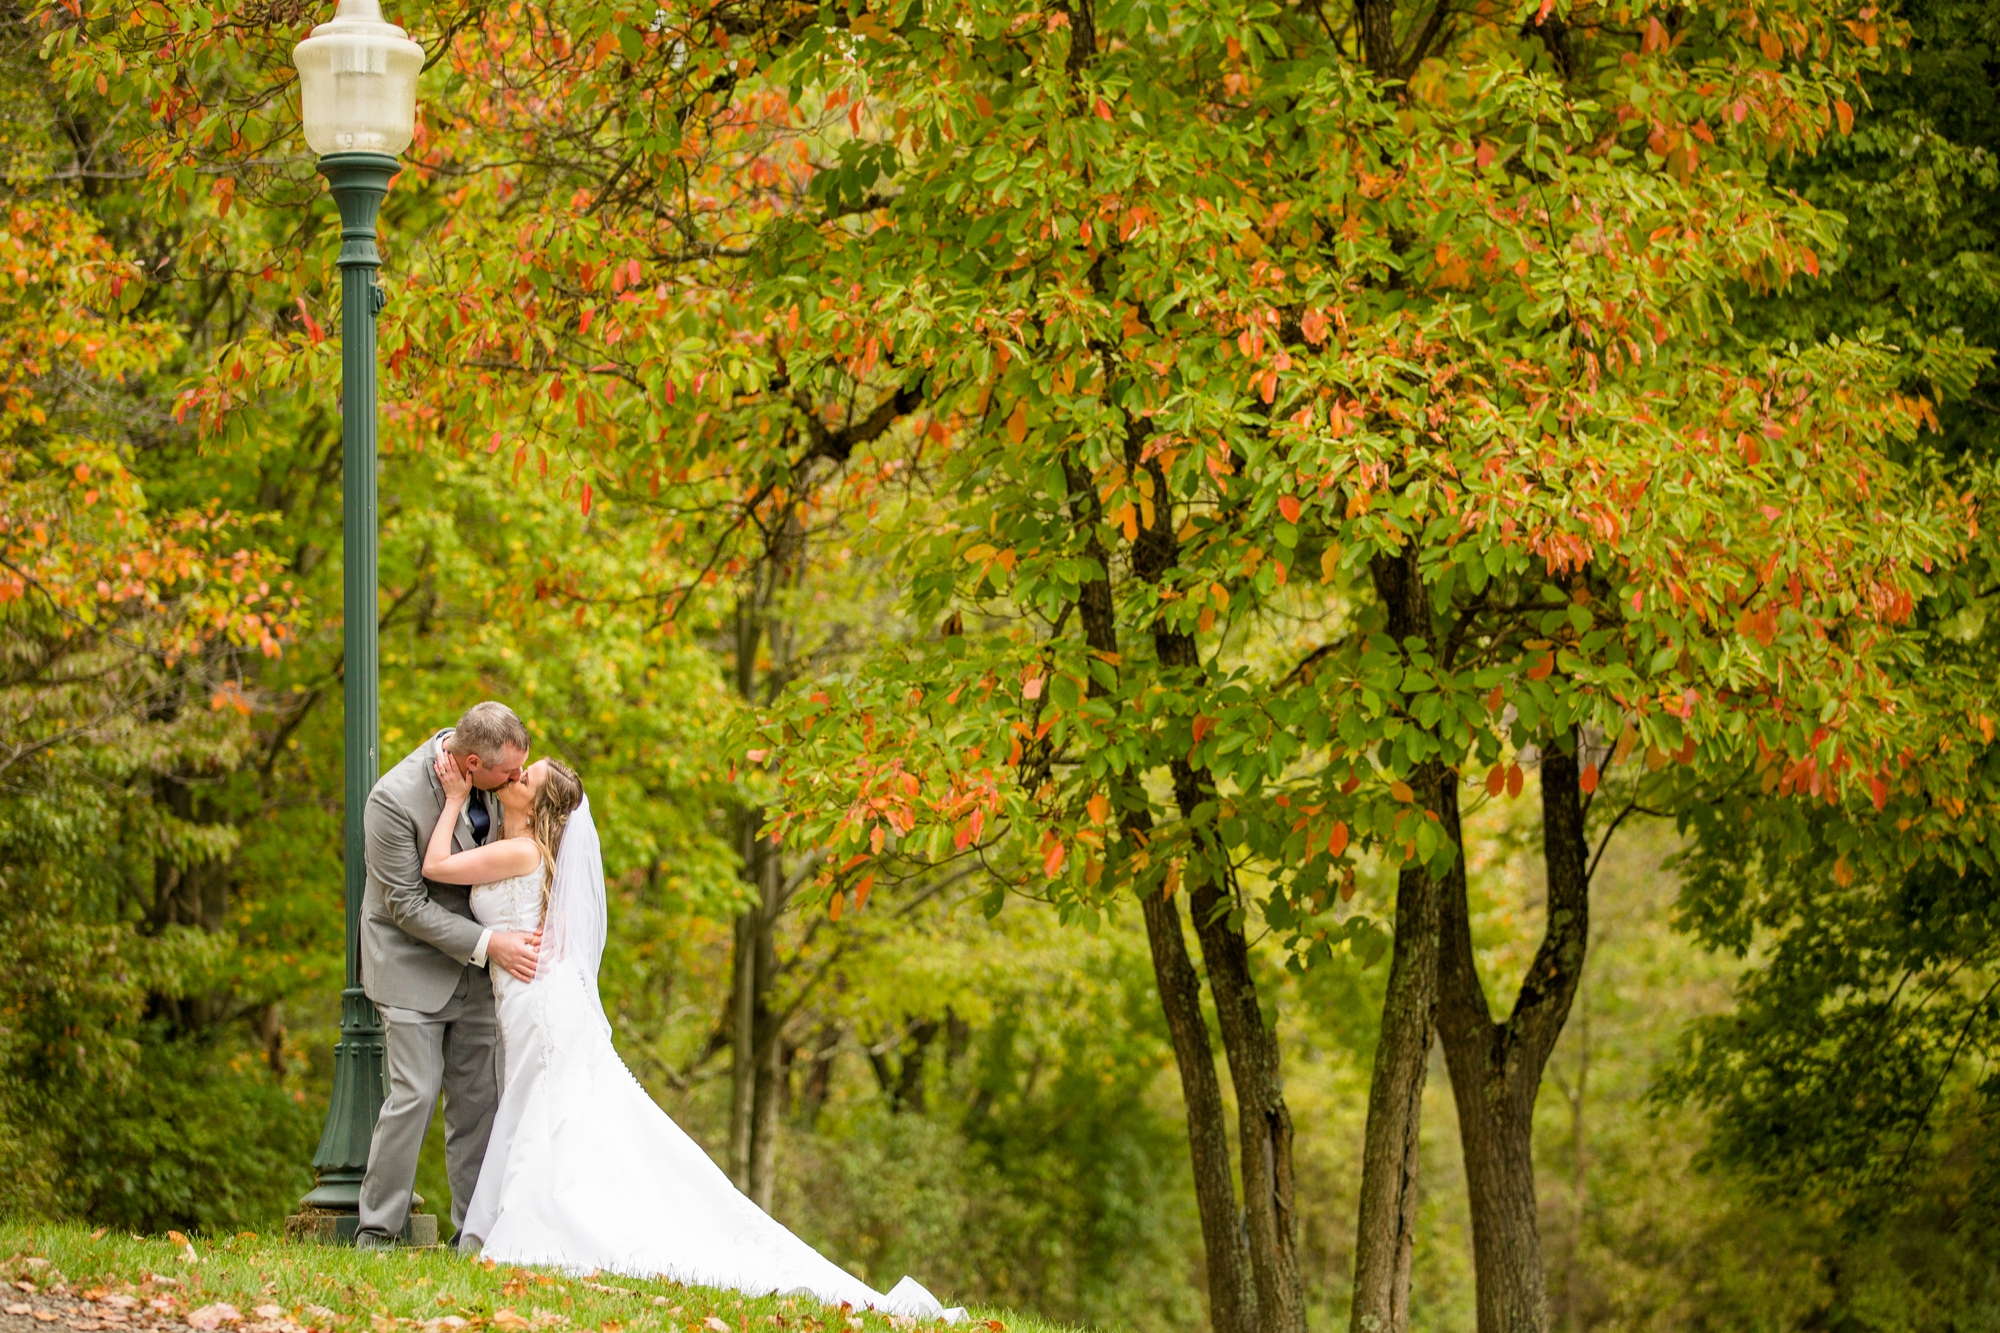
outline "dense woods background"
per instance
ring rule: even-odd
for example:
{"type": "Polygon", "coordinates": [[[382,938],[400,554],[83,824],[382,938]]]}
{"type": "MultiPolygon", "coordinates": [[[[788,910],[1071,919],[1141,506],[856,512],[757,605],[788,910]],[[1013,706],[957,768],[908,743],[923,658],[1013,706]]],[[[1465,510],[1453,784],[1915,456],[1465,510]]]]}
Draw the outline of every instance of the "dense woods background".
{"type": "MultiPolygon", "coordinates": [[[[429,50],[418,140],[385,208],[382,747],[393,757],[482,697],[504,698],[587,779],[615,885],[607,999],[632,1072],[775,1214],[860,1273],[1109,1329],[1483,1328],[1981,1330],[2000,1312],[1993,595],[1988,505],[2000,443],[2000,17],[1978,0],[1705,4],[723,4],[689,9],[447,0],[391,10],[429,50]]],[[[333,213],[297,131],[289,49],[322,14],[305,5],[0,0],[0,340],[0,1194],[9,1209],[138,1229],[270,1229],[304,1190],[329,1081],[340,949],[340,477],[333,213]]],[[[445,1213],[441,1161],[419,1187],[445,1213]]]]}

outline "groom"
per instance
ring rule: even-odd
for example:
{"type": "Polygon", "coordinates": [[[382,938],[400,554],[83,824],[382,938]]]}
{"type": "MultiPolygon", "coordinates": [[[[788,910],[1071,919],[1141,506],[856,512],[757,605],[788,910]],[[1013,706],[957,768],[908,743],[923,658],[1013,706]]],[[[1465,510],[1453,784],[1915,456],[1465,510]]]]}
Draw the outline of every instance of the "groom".
{"type": "Polygon", "coordinates": [[[387,1031],[388,1094],[374,1131],[360,1198],[357,1249],[390,1247],[407,1222],[418,1156],[441,1089],[445,1098],[446,1153],[454,1229],[461,1225],[478,1179],[498,1101],[499,1033],[488,963],[497,964],[525,982],[534,978],[539,935],[486,930],[472,917],[468,887],[428,882],[420,871],[445,801],[434,767],[439,752],[448,755],[474,788],[453,832],[454,852],[481,845],[502,835],[500,807],[489,794],[520,779],[530,743],[528,733],[511,708],[491,701],[475,704],[454,727],[435,734],[375,783],[364,814],[367,879],[361,922],[363,988],[382,1014],[387,1031]]]}

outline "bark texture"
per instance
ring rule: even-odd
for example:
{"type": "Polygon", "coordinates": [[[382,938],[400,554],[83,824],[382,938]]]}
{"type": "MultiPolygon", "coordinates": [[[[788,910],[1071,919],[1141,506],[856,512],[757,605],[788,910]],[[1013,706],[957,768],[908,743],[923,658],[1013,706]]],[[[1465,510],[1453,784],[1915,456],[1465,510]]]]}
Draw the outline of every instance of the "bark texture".
{"type": "MultiPolygon", "coordinates": [[[[737,1187],[768,1211],[774,1189],[776,1149],[781,1110],[786,1097],[783,1030],[785,1015],[774,1008],[772,998],[780,972],[774,933],[790,897],[781,849],[757,835],[765,816],[761,807],[738,811],[737,830],[742,875],[753,899],[735,922],[730,1020],[732,1050],[729,1173],[737,1187]]],[[[766,535],[766,550],[748,587],[738,599],[734,629],[736,691],[746,700],[767,700],[785,685],[791,670],[791,634],[778,609],[779,596],[796,583],[803,558],[804,534],[794,516],[766,535]],[[769,661],[762,674],[758,669],[759,651],[768,645],[769,661]]]]}
{"type": "MultiPolygon", "coordinates": [[[[1256,1296],[1256,1326],[1260,1333],[1303,1333],[1306,1326],[1303,1292],[1297,1262],[1292,1123],[1283,1094],[1280,1055],[1275,1028],[1264,1021],[1242,922],[1233,915],[1236,903],[1227,886],[1212,874],[1200,874],[1190,892],[1190,911],[1202,952],[1237,1101],[1244,1226],[1256,1296]]],[[[1153,636],[1156,656],[1163,668],[1200,669],[1198,649],[1194,638],[1156,622],[1153,636]]],[[[1185,819],[1214,794],[1206,774],[1177,759],[1170,767],[1180,812],[1185,819]]],[[[1173,541],[1162,521],[1152,529],[1162,544],[1173,541]]],[[[1155,482],[1165,494],[1164,477],[1155,482]]]]}
{"type": "MultiPolygon", "coordinates": [[[[1405,1333],[1409,1320],[1409,1297],[1419,1185],[1419,1140],[1422,1102],[1437,1011],[1439,907],[1443,886],[1425,865],[1407,863],[1399,874],[1392,958],[1371,1084],[1365,1134],[1350,1326],[1357,1333],[1405,1333]]],[[[1389,634],[1400,644],[1415,637],[1429,644],[1433,637],[1425,594],[1412,547],[1399,556],[1377,559],[1371,571],[1389,634]]],[[[1412,788],[1426,809],[1437,811],[1456,845],[1459,836],[1455,820],[1445,822],[1441,805],[1456,776],[1433,761],[1413,774],[1412,788]]]]}
{"type": "MultiPolygon", "coordinates": [[[[1188,953],[1178,905],[1161,888],[1140,899],[1161,1006],[1175,1052],[1183,1094],[1193,1174],[1204,1243],[1211,1325],[1215,1333],[1258,1333],[1258,1292],[1231,1172],[1225,1111],[1209,1031],[1201,1006],[1200,980],[1188,953]]],[[[1082,585],[1077,608],[1087,644],[1095,651],[1116,655],[1119,650],[1108,557],[1095,535],[1097,501],[1089,476],[1073,462],[1067,468],[1073,517],[1092,531],[1086,550],[1104,574],[1082,585]]],[[[1128,836],[1145,836],[1151,823],[1141,799],[1119,800],[1121,825],[1128,836]]],[[[1094,677],[1089,687],[1092,696],[1104,692],[1094,677]]]]}
{"type": "MultiPolygon", "coordinates": [[[[1533,1112],[1545,1064],[1561,1032],[1582,975],[1588,935],[1588,860],[1574,736],[1569,752],[1552,743],[1542,756],[1543,844],[1548,890],[1546,930],[1507,1020],[1495,1022],[1475,967],[1461,859],[1441,898],[1438,1026],[1457,1106],[1473,1222],[1478,1333],[1545,1333],[1552,1321],[1540,1244],[1532,1146],[1533,1112]]],[[[1440,814],[1456,838],[1459,818],[1455,783],[1440,814]]]]}

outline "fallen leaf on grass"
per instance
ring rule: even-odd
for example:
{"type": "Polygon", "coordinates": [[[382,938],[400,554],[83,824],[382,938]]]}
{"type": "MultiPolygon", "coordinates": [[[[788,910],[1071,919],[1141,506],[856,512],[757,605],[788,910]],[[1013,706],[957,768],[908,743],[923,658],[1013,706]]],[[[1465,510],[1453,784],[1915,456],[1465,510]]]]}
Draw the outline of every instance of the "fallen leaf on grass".
{"type": "Polygon", "coordinates": [[[10,1315],[18,1316],[31,1314],[33,1310],[32,1306],[24,1302],[15,1302],[5,1305],[5,1312],[10,1315]]]}
{"type": "Polygon", "coordinates": [[[57,1321],[60,1317],[56,1311],[36,1309],[32,1312],[34,1318],[44,1323],[57,1321]]]}
{"type": "Polygon", "coordinates": [[[491,1322],[493,1327],[509,1333],[518,1333],[531,1327],[530,1322],[510,1308],[502,1308],[494,1313],[491,1322]]]}
{"type": "Polygon", "coordinates": [[[252,1312],[259,1320],[275,1320],[283,1318],[286,1312],[283,1308],[273,1304],[263,1304],[254,1308],[252,1312]]]}
{"type": "Polygon", "coordinates": [[[735,1333],[728,1324],[713,1314],[706,1318],[704,1326],[713,1333],[735,1333]]]}
{"type": "Polygon", "coordinates": [[[224,1324],[240,1323],[244,1317],[237,1308],[227,1303],[215,1303],[192,1311],[186,1317],[186,1322],[192,1327],[207,1333],[213,1333],[224,1324]]]}

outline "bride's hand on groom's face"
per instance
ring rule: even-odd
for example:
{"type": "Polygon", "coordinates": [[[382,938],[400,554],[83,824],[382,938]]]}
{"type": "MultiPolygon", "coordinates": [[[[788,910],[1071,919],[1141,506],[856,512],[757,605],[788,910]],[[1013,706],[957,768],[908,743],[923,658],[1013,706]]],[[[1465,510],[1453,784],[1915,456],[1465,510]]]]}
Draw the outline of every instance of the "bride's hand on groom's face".
{"type": "Polygon", "coordinates": [[[435,771],[447,799],[463,799],[467,797],[471,786],[469,779],[448,754],[440,753],[435,760],[435,771]]]}
{"type": "Polygon", "coordinates": [[[532,982],[535,977],[542,932],[538,930],[532,933],[514,932],[496,932],[488,943],[488,959],[522,982],[532,982]]]}

